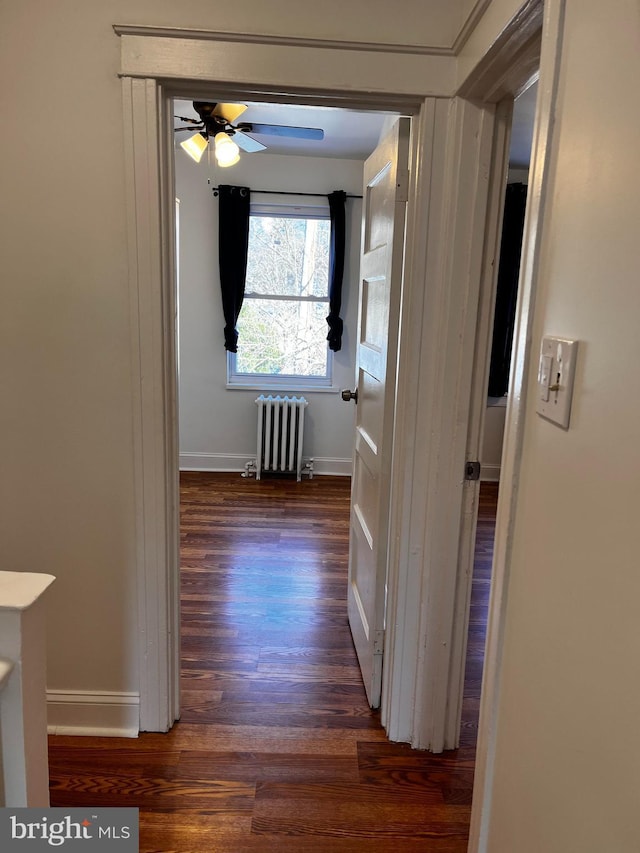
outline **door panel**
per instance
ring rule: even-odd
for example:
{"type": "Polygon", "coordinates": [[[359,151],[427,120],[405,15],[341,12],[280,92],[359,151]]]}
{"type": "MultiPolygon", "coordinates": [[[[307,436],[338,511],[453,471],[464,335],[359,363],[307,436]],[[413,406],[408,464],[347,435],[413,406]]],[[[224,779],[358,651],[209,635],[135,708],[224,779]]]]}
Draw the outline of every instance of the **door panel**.
{"type": "MultiPolygon", "coordinates": [[[[374,455],[378,453],[378,448],[380,444],[382,419],[384,404],[384,400],[380,393],[380,383],[373,379],[370,373],[364,370],[359,370],[360,378],[358,384],[358,406],[360,407],[359,422],[356,428],[356,441],[360,439],[367,444],[370,450],[374,455]]],[[[359,447],[355,448],[362,452],[366,452],[366,448],[359,447]]],[[[371,462],[370,467],[375,463],[371,462]]]]}
{"type": "Polygon", "coordinates": [[[385,617],[390,475],[393,433],[397,339],[403,260],[404,233],[408,180],[409,118],[398,121],[366,162],[364,172],[364,210],[361,267],[360,304],[356,373],[358,394],[352,490],[348,603],[349,621],[369,703],[373,708],[380,705],[385,617]]]}
{"type": "Polygon", "coordinates": [[[387,335],[388,315],[386,300],[387,283],[385,279],[381,278],[364,279],[362,283],[362,316],[361,343],[365,345],[375,353],[381,353],[384,349],[387,335]]]}

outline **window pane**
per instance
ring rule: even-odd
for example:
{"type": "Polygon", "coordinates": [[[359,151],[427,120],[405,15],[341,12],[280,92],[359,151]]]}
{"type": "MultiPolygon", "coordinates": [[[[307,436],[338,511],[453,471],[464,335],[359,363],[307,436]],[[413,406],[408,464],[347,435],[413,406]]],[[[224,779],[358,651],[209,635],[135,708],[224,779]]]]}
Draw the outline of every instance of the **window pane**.
{"type": "Polygon", "coordinates": [[[250,222],[248,260],[246,283],[246,292],[287,296],[313,296],[326,297],[328,293],[328,270],[330,223],[329,220],[251,215],[250,222]]]}
{"type": "Polygon", "coordinates": [[[328,302],[302,302],[291,300],[269,300],[251,298],[245,299],[238,323],[239,339],[236,366],[237,373],[313,376],[326,376],[328,348],[326,341],[327,327],[325,318],[328,311],[328,302]]]}

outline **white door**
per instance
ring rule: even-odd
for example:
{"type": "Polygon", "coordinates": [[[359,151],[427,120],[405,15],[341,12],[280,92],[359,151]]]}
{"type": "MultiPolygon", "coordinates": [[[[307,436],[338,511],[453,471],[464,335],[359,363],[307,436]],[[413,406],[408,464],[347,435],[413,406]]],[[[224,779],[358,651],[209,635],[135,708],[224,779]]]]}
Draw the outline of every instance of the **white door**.
{"type": "Polygon", "coordinates": [[[351,523],[348,598],[349,621],[369,703],[374,709],[380,706],[385,618],[391,458],[394,418],[396,361],[408,178],[410,119],[400,118],[364,165],[363,220],[359,319],[356,376],[356,430],[351,501],[351,523]]]}

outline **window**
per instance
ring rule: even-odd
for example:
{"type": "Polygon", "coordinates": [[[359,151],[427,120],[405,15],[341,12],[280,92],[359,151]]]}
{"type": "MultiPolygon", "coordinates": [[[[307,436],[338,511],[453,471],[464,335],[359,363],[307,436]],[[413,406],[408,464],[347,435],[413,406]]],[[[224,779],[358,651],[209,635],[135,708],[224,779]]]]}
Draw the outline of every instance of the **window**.
{"type": "Polygon", "coordinates": [[[326,341],[328,329],[326,317],[329,312],[329,262],[330,224],[328,208],[296,208],[268,205],[251,205],[247,272],[244,302],[238,321],[238,353],[228,353],[228,379],[230,385],[247,387],[298,388],[331,387],[331,354],[326,341]]]}

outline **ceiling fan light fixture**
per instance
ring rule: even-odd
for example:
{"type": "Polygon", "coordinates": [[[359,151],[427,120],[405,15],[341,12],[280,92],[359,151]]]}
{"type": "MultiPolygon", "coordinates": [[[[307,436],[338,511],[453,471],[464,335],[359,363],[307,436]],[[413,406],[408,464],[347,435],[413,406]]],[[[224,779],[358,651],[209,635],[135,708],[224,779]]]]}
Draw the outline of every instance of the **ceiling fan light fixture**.
{"type": "Polygon", "coordinates": [[[192,159],[199,164],[204,152],[207,148],[208,142],[207,138],[201,133],[197,133],[180,143],[181,146],[192,159]]]}
{"type": "Polygon", "coordinates": [[[224,167],[231,166],[239,162],[240,158],[239,147],[226,132],[220,132],[215,135],[215,152],[216,160],[219,166],[224,167]]]}

